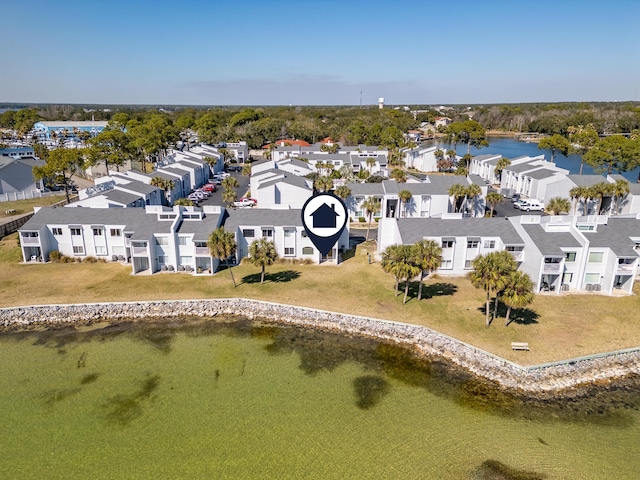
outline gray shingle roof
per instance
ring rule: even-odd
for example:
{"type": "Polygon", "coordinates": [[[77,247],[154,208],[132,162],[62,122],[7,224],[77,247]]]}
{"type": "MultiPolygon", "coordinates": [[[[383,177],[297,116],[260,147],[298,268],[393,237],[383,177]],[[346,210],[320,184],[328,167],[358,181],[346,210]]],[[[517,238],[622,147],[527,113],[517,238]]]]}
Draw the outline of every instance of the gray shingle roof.
{"type": "MultiPolygon", "coordinates": [[[[455,184],[460,184],[466,186],[470,184],[465,176],[443,175],[427,176],[427,181],[419,183],[407,183],[399,184],[395,181],[391,180],[387,180],[382,182],[386,194],[396,194],[401,190],[408,190],[414,195],[448,195],[449,188],[455,184]]],[[[484,185],[484,181],[480,184],[484,185]]]]}
{"type": "Polygon", "coordinates": [[[536,170],[526,174],[528,176],[534,179],[538,179],[538,180],[546,178],[551,177],[557,174],[558,172],[544,168],[538,170],[536,170]]]}
{"type": "Polygon", "coordinates": [[[523,164],[511,165],[510,165],[504,169],[507,170],[512,171],[516,173],[521,173],[529,170],[538,169],[542,168],[543,167],[537,165],[533,165],[530,163],[521,163],[523,164]]]}
{"type": "Polygon", "coordinates": [[[425,237],[499,237],[506,245],[523,245],[524,242],[510,221],[503,218],[475,218],[455,219],[414,218],[410,219],[396,219],[403,244],[413,244],[421,240],[425,237]]]}
{"type": "Polygon", "coordinates": [[[474,174],[469,174],[468,178],[472,183],[482,187],[486,186],[486,183],[483,178],[478,175],[474,174]]]}
{"type": "Polygon", "coordinates": [[[589,240],[591,247],[610,247],[616,255],[620,257],[634,257],[638,256],[638,252],[633,248],[634,244],[631,238],[640,238],[640,220],[633,218],[613,218],[609,217],[607,225],[597,225],[597,231],[583,231],[584,236],[589,240]]]}
{"type": "Polygon", "coordinates": [[[102,208],[98,209],[77,207],[73,208],[55,207],[43,207],[19,230],[39,230],[46,225],[87,225],[94,224],[123,226],[124,230],[134,232],[133,239],[147,239],[154,233],[170,233],[171,221],[158,221],[156,212],[147,214],[143,208],[102,208]]]}
{"type": "Polygon", "coordinates": [[[544,255],[552,256],[550,255],[562,256],[564,255],[561,247],[569,248],[580,247],[579,241],[569,232],[547,232],[540,224],[523,224],[522,226],[540,252],[544,255]]]}
{"type": "Polygon", "coordinates": [[[138,200],[143,200],[142,196],[118,190],[113,189],[103,193],[104,196],[109,200],[122,204],[127,205],[132,203],[138,200]]]}
{"type": "Polygon", "coordinates": [[[629,189],[631,194],[634,195],[640,195],[640,183],[635,183],[629,182],[629,180],[619,174],[612,174],[614,175],[610,175],[611,179],[615,182],[615,181],[622,180],[626,181],[629,185],[629,189]]]}
{"type": "Polygon", "coordinates": [[[248,209],[229,210],[224,225],[226,231],[235,232],[241,226],[302,226],[301,213],[300,209],[290,209],[284,210],[252,208],[248,209]]]}
{"type": "Polygon", "coordinates": [[[178,228],[178,234],[194,234],[193,240],[199,242],[206,242],[210,234],[216,229],[219,224],[220,219],[220,215],[216,214],[208,214],[201,220],[183,220],[178,228]]]}
{"type": "Polygon", "coordinates": [[[353,196],[360,195],[380,195],[380,196],[384,194],[384,189],[382,183],[349,183],[346,185],[351,191],[353,196]]]}
{"type": "Polygon", "coordinates": [[[568,175],[568,178],[577,186],[589,187],[602,182],[606,181],[605,177],[601,175],[568,175]]]}
{"type": "Polygon", "coordinates": [[[120,188],[133,191],[138,192],[142,194],[148,194],[160,189],[152,185],[129,178],[130,177],[123,176],[122,178],[127,178],[128,183],[124,184],[120,184],[116,183],[114,187],[116,189],[120,188]]]}
{"type": "Polygon", "coordinates": [[[308,180],[303,177],[301,177],[294,175],[286,175],[283,177],[277,178],[263,182],[259,184],[258,189],[274,185],[280,183],[284,183],[301,188],[307,189],[312,192],[312,188],[307,184],[308,180]]]}

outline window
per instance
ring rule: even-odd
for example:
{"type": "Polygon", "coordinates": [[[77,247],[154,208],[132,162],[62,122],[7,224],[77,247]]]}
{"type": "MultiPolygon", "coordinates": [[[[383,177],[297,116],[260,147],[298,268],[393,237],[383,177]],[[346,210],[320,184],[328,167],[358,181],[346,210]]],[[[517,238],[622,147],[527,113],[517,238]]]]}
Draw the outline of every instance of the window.
{"type": "Polygon", "coordinates": [[[294,256],[295,254],[295,249],[292,247],[285,247],[284,250],[284,255],[287,256],[294,256]]]}
{"type": "Polygon", "coordinates": [[[242,235],[246,238],[251,238],[255,237],[255,233],[254,229],[243,229],[242,231],[242,235]]]}
{"type": "Polygon", "coordinates": [[[178,238],[178,244],[184,246],[188,245],[187,240],[188,242],[188,237],[180,236],[178,238]]]}
{"type": "Polygon", "coordinates": [[[591,231],[595,230],[595,226],[593,225],[577,225],[577,229],[581,231],[591,231]]]}
{"type": "Polygon", "coordinates": [[[56,227],[52,229],[53,236],[54,235],[62,235],[62,228],[61,228],[56,227]]]}
{"type": "Polygon", "coordinates": [[[310,255],[314,253],[313,251],[313,247],[303,247],[302,252],[302,254],[306,255],[310,255]]]}
{"type": "Polygon", "coordinates": [[[110,235],[113,237],[120,237],[122,236],[122,232],[121,229],[110,229],[110,235]]]}
{"type": "Polygon", "coordinates": [[[287,238],[293,237],[295,233],[295,230],[291,229],[284,229],[284,237],[287,238]]]}
{"type": "Polygon", "coordinates": [[[71,235],[76,236],[80,236],[81,234],[81,229],[79,228],[71,228],[70,231],[71,231],[71,235]]]}
{"type": "Polygon", "coordinates": [[[493,240],[485,240],[484,243],[484,248],[487,249],[494,249],[495,247],[495,241],[493,240]]]}
{"type": "Polygon", "coordinates": [[[472,260],[466,260],[465,263],[465,267],[463,268],[467,269],[471,269],[472,267],[472,260]]]}
{"type": "Polygon", "coordinates": [[[25,238],[36,238],[40,235],[36,232],[23,232],[22,235],[25,238]]]}
{"type": "Polygon", "coordinates": [[[452,267],[452,260],[448,259],[446,260],[442,260],[440,269],[451,269],[452,267]]]}
{"type": "Polygon", "coordinates": [[[264,229],[263,227],[262,232],[262,236],[265,237],[273,237],[273,230],[271,229],[264,229]]]}
{"type": "Polygon", "coordinates": [[[479,242],[480,241],[474,240],[468,240],[467,243],[467,248],[478,248],[479,242]]]}
{"type": "Polygon", "coordinates": [[[192,257],[190,256],[180,256],[179,261],[180,261],[180,265],[192,265],[193,261],[192,257]]]}
{"type": "Polygon", "coordinates": [[[94,236],[102,236],[103,232],[102,228],[93,228],[92,231],[94,236]]]}
{"type": "Polygon", "coordinates": [[[97,256],[98,255],[107,255],[107,250],[106,246],[95,246],[97,256]]]}
{"type": "Polygon", "coordinates": [[[165,265],[167,261],[167,256],[161,255],[157,257],[157,261],[159,265],[165,265]]]}
{"type": "Polygon", "coordinates": [[[602,252],[591,252],[589,253],[588,262],[591,263],[602,263],[604,255],[604,253],[602,252]]]}
{"type": "Polygon", "coordinates": [[[576,252],[565,252],[565,261],[568,262],[575,262],[576,258],[576,252]]]}
{"type": "Polygon", "coordinates": [[[452,240],[443,240],[442,243],[442,248],[453,248],[454,246],[454,241],[452,240]]]}
{"type": "Polygon", "coordinates": [[[564,273],[562,279],[562,283],[566,284],[570,284],[572,281],[573,273],[564,273]]]}
{"type": "Polygon", "coordinates": [[[84,253],[84,247],[82,246],[74,246],[73,249],[73,253],[76,254],[83,255],[84,253]]]}
{"type": "Polygon", "coordinates": [[[584,282],[590,284],[599,283],[600,279],[600,274],[598,273],[586,273],[584,282]]]}
{"type": "Polygon", "coordinates": [[[163,246],[165,246],[169,244],[169,240],[168,237],[164,236],[160,237],[155,237],[155,239],[156,245],[163,246]]]}

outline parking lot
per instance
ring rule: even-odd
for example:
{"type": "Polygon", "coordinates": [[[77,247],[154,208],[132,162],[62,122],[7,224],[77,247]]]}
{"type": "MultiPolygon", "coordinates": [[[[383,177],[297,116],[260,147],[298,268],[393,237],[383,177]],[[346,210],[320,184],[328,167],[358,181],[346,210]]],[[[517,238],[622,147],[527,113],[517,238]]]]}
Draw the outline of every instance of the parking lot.
{"type": "MultiPolygon", "coordinates": [[[[238,181],[239,187],[234,190],[236,190],[237,198],[239,199],[243,197],[247,191],[249,187],[249,176],[243,175],[239,172],[230,172],[230,176],[234,178],[238,181]]],[[[212,205],[225,206],[222,197],[224,190],[221,185],[216,185],[216,192],[211,193],[210,197],[205,199],[199,203],[200,206],[205,205],[212,205]]]]}

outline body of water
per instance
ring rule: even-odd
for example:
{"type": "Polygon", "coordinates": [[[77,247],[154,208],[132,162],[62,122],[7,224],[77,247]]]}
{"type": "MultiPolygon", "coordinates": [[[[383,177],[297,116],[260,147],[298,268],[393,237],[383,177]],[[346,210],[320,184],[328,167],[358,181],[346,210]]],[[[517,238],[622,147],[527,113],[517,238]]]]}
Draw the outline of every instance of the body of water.
{"type": "MultiPolygon", "coordinates": [[[[538,149],[537,143],[520,142],[510,138],[488,137],[489,146],[479,149],[471,146],[471,155],[496,154],[500,154],[504,157],[511,159],[518,157],[527,155],[532,157],[544,154],[546,160],[551,160],[551,151],[538,149]]],[[[572,174],[578,174],[580,171],[581,155],[569,155],[568,157],[558,154],[554,160],[557,166],[568,170],[572,174]]],[[[634,183],[638,180],[640,172],[640,167],[633,170],[621,174],[630,181],[634,183]]],[[[467,154],[467,144],[457,144],[456,149],[458,155],[462,156],[467,154]]],[[[453,144],[437,142],[436,143],[440,148],[446,151],[453,148],[453,144]]],[[[583,164],[583,175],[595,173],[592,168],[585,164],[583,164]]]]}
{"type": "Polygon", "coordinates": [[[476,479],[636,479],[640,470],[640,397],[637,391],[608,389],[585,400],[562,403],[522,400],[507,395],[463,373],[451,371],[441,363],[415,360],[404,350],[377,342],[296,328],[267,326],[244,321],[197,321],[100,326],[85,332],[70,327],[59,330],[1,334],[0,339],[1,430],[3,434],[0,473],[1,478],[167,478],[476,479]]]}

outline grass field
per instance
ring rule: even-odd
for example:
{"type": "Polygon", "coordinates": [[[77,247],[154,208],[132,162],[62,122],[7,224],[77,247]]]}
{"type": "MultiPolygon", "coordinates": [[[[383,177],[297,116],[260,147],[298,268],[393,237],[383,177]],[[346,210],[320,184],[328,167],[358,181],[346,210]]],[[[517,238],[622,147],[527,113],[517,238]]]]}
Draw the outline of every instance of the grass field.
{"type": "Polygon", "coordinates": [[[507,328],[503,326],[504,318],[500,317],[488,328],[484,326],[484,292],[473,288],[464,277],[440,277],[427,280],[424,289],[428,298],[418,302],[415,296],[403,306],[402,295],[394,297],[394,279],[383,272],[379,264],[368,264],[366,253],[375,247],[370,243],[359,246],[354,256],[339,265],[304,265],[281,263],[267,269],[267,281],[260,286],[258,269],[247,263],[232,269],[239,287],[233,288],[228,271],[222,271],[213,276],[193,276],[189,274],[167,273],[132,277],[130,267],[112,263],[78,264],[22,264],[16,233],[0,241],[0,306],[117,301],[188,299],[223,297],[245,297],[406,322],[427,326],[524,365],[556,360],[640,345],[640,303],[638,295],[623,297],[610,297],[598,295],[568,295],[560,297],[539,295],[529,309],[507,328]],[[514,352],[509,348],[512,341],[530,342],[531,352],[514,352]]]}
{"type": "Polygon", "coordinates": [[[61,195],[53,195],[30,199],[5,202],[0,203],[0,220],[8,217],[32,212],[35,206],[49,206],[67,200],[63,192],[61,195]],[[8,215],[4,212],[8,210],[15,210],[15,212],[8,215]]]}

